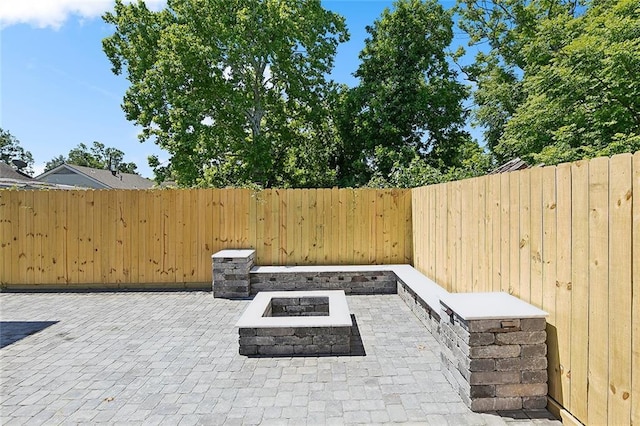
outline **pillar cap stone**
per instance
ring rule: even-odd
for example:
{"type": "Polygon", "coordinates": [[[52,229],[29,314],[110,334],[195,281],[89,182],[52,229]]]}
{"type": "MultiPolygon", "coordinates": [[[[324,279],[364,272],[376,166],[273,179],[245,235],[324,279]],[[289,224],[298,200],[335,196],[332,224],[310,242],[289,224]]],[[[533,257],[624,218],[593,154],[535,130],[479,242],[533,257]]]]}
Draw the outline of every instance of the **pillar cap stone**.
{"type": "Polygon", "coordinates": [[[441,296],[441,304],[445,310],[449,309],[464,320],[510,319],[545,318],[550,314],[505,292],[486,292],[484,293],[451,293],[441,296]]]}
{"type": "Polygon", "coordinates": [[[255,249],[225,249],[218,252],[212,255],[212,259],[225,258],[231,258],[248,257],[255,253],[255,249]]]}

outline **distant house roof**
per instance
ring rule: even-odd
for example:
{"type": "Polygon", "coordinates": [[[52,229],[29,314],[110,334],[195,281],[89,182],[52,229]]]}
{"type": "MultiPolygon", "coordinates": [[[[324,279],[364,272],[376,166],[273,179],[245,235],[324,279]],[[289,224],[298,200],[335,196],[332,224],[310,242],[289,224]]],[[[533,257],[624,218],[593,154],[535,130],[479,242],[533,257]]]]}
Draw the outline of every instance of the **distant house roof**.
{"type": "Polygon", "coordinates": [[[38,181],[26,174],[14,169],[14,168],[4,162],[0,162],[0,188],[38,189],[72,189],[72,187],[63,185],[59,185],[38,181]]]}
{"type": "Polygon", "coordinates": [[[0,178],[5,179],[12,179],[22,181],[30,181],[34,179],[24,173],[20,172],[12,167],[10,165],[0,161],[0,178]]]}
{"type": "Polygon", "coordinates": [[[517,157],[507,162],[495,169],[488,174],[496,174],[515,171],[521,170],[529,168],[529,165],[522,160],[518,157],[517,157]]]}
{"type": "Polygon", "coordinates": [[[81,187],[99,189],[147,189],[151,188],[155,185],[154,181],[145,178],[135,174],[115,172],[115,174],[108,170],[87,167],[68,164],[63,164],[55,168],[36,177],[37,180],[52,183],[70,185],[81,187]]]}

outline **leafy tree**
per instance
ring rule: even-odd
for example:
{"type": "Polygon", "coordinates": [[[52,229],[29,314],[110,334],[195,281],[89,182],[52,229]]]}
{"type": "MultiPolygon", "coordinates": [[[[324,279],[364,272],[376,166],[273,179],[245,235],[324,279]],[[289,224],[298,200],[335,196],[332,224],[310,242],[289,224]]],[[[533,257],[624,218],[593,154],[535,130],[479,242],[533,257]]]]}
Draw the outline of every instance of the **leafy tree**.
{"type": "Polygon", "coordinates": [[[131,84],[125,95],[123,107],[127,117],[143,128],[141,140],[152,139],[171,155],[169,167],[181,185],[201,184],[218,186],[256,184],[267,187],[281,186],[314,185],[330,181],[333,171],[312,166],[316,159],[330,158],[335,142],[326,140],[329,104],[333,85],[325,79],[332,67],[337,45],[348,38],[343,17],[322,8],[320,0],[285,1],[281,0],[169,0],[164,10],[152,13],[143,3],[129,4],[116,0],[115,11],[104,15],[104,21],[115,26],[115,34],[103,40],[103,47],[115,74],[125,73],[131,84]]]}
{"type": "Polygon", "coordinates": [[[640,48],[640,2],[629,0],[601,0],[591,4],[584,15],[574,18],[566,14],[542,21],[539,25],[536,37],[524,49],[527,61],[522,84],[526,97],[506,126],[504,134],[495,150],[503,156],[519,156],[529,161],[550,164],[624,152],[632,152],[640,149],[640,48]]]}
{"type": "Polygon", "coordinates": [[[125,173],[136,173],[137,165],[132,162],[124,162],[124,152],[118,149],[106,146],[100,142],[94,141],[90,149],[84,143],[80,143],[77,147],[71,149],[66,158],[62,155],[55,157],[45,164],[45,171],[50,170],[64,163],[100,169],[108,169],[111,164],[115,165],[118,171],[125,173]]]}
{"type": "Polygon", "coordinates": [[[456,79],[456,73],[451,69],[445,51],[453,39],[451,12],[445,11],[436,0],[399,0],[394,3],[393,10],[386,9],[368,30],[369,36],[360,55],[361,63],[355,74],[360,80],[359,85],[343,94],[338,123],[344,145],[339,165],[340,181],[344,183],[355,177],[362,183],[373,176],[378,183],[398,171],[417,167],[434,169],[438,171],[461,165],[461,147],[470,142],[470,136],[463,129],[466,113],[462,103],[469,93],[456,79]]]}
{"type": "Polygon", "coordinates": [[[461,27],[469,33],[472,43],[487,43],[490,49],[477,55],[475,63],[463,69],[475,84],[474,98],[477,108],[474,115],[477,124],[484,126],[487,145],[500,163],[518,156],[529,162],[543,162],[549,164],[639,149],[639,75],[637,71],[640,63],[640,7],[635,0],[510,0],[458,0],[461,27]]]}
{"type": "Polygon", "coordinates": [[[63,164],[68,161],[64,155],[59,155],[48,161],[45,164],[44,170],[45,172],[53,169],[63,164]]]}
{"type": "Polygon", "coordinates": [[[17,159],[27,163],[27,167],[23,171],[28,174],[33,172],[32,168],[34,163],[33,155],[28,151],[27,151],[20,145],[20,141],[8,131],[0,128],[0,161],[13,166],[12,160],[17,159]]]}

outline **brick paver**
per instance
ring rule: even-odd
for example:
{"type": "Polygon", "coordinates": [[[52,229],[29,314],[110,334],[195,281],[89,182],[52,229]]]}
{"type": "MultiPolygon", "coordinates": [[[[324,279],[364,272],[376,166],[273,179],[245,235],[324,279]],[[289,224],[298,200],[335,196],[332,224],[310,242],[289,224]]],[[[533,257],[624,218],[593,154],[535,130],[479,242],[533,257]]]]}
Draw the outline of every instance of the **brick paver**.
{"type": "Polygon", "coordinates": [[[215,299],[206,292],[116,293],[0,294],[2,348],[0,352],[1,407],[0,424],[200,424],[379,424],[396,423],[469,425],[532,424],[557,424],[546,411],[504,415],[471,413],[441,374],[437,343],[397,296],[349,296],[348,303],[358,325],[367,355],[352,356],[249,358],[239,355],[237,329],[233,326],[249,302],[215,299]]]}

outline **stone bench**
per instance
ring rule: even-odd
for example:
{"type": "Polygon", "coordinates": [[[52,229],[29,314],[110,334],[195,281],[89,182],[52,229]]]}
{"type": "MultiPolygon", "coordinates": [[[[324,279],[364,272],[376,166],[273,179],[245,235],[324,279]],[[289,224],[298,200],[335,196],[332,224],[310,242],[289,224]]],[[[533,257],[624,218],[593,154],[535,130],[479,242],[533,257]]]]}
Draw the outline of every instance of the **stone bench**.
{"type": "MultiPolygon", "coordinates": [[[[442,367],[445,375],[473,411],[533,409],[546,408],[547,398],[546,317],[547,313],[506,293],[478,293],[452,294],[409,265],[344,265],[322,266],[253,266],[250,251],[240,250],[242,271],[246,271],[243,280],[248,285],[240,287],[238,274],[229,272],[236,282],[231,286],[225,286],[224,280],[226,272],[216,274],[216,261],[214,257],[214,295],[227,292],[235,297],[245,298],[265,290],[297,291],[302,290],[342,290],[347,294],[384,294],[397,293],[417,317],[436,338],[440,344],[442,367]],[[216,292],[217,285],[226,290],[216,292]]],[[[224,256],[229,256],[233,250],[226,250],[224,256]]],[[[227,257],[223,257],[226,263],[234,263],[227,257]]]]}

